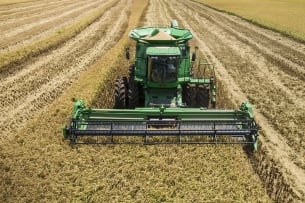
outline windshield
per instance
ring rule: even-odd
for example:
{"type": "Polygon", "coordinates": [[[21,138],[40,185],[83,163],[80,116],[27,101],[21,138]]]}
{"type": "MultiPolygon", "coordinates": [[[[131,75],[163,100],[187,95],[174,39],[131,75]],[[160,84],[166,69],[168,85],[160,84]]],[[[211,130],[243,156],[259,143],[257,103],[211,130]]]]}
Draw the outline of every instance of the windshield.
{"type": "Polygon", "coordinates": [[[164,83],[171,82],[175,82],[177,79],[177,77],[178,57],[174,56],[150,56],[149,59],[148,70],[149,68],[149,79],[153,82],[164,83]]]}

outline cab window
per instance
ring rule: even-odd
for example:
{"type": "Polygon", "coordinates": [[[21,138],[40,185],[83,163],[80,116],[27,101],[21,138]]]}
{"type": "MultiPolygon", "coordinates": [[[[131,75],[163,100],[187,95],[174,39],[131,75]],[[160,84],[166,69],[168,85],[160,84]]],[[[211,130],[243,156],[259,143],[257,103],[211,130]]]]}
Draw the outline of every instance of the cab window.
{"type": "Polygon", "coordinates": [[[177,79],[178,57],[174,56],[150,56],[148,62],[148,71],[149,75],[148,76],[150,81],[154,82],[161,83],[175,82],[177,79]]]}

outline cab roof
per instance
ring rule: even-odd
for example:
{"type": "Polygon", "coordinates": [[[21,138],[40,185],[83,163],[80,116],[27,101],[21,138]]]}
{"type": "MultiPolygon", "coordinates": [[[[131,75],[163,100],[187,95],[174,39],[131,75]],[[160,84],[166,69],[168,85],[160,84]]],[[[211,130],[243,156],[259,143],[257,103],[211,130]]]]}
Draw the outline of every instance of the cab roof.
{"type": "Polygon", "coordinates": [[[153,43],[157,44],[158,43],[179,43],[186,42],[191,39],[192,39],[193,36],[190,30],[176,27],[141,27],[143,28],[138,28],[134,29],[129,33],[129,37],[139,42],[153,43]]]}

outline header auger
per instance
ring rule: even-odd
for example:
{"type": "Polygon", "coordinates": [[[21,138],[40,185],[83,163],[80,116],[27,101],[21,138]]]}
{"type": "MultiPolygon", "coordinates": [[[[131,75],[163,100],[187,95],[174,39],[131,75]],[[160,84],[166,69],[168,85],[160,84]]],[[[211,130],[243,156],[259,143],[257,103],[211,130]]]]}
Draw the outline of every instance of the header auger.
{"type": "Polygon", "coordinates": [[[191,32],[186,29],[179,28],[177,21],[172,21],[171,27],[145,27],[132,30],[129,35],[136,43],[135,63],[129,67],[129,76],[120,76],[115,81],[115,100],[114,109],[95,109],[87,108],[82,100],[77,100],[74,105],[71,122],[68,127],[64,127],[64,136],[73,143],[101,143],[105,144],[116,143],[143,143],[147,144],[166,143],[184,143],[188,144],[199,143],[244,144],[251,145],[253,149],[257,150],[258,127],[253,117],[252,106],[245,101],[238,110],[224,110],[216,109],[216,89],[214,67],[205,60],[197,58],[196,53],[190,54],[190,48],[187,42],[193,37],[191,32]]]}

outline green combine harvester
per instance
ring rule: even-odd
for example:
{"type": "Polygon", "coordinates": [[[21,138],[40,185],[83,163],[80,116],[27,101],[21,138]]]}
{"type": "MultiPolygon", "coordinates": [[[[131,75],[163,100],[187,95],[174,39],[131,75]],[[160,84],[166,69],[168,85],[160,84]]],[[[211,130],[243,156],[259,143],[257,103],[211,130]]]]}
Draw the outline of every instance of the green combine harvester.
{"type": "MultiPolygon", "coordinates": [[[[82,100],[75,101],[70,124],[63,129],[64,137],[74,143],[100,143],[104,144],[119,143],[142,143],[146,144],[173,143],[201,144],[205,143],[238,144],[246,144],[256,151],[258,142],[258,126],[254,119],[251,105],[246,102],[242,103],[239,110],[224,110],[216,109],[216,89],[214,67],[205,60],[197,58],[197,51],[191,54],[188,42],[193,36],[190,30],[179,28],[177,22],[173,20],[170,27],[146,27],[134,29],[130,32],[129,37],[136,41],[135,63],[129,67],[129,76],[120,76],[115,81],[115,100],[114,109],[97,109],[87,108],[82,100]]],[[[129,60],[129,50],[126,48],[126,56],[129,60]]]]}

